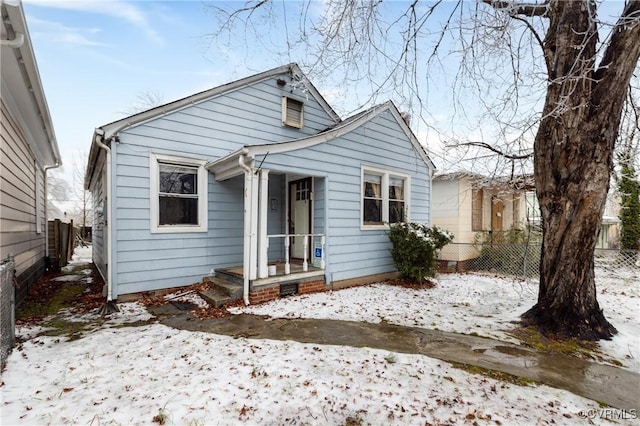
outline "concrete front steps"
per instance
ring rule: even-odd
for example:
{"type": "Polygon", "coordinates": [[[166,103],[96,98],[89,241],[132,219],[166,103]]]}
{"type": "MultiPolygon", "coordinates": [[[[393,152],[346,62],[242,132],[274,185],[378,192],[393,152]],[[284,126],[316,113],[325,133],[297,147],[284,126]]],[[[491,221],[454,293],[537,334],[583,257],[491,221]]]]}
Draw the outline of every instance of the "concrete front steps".
{"type": "Polygon", "coordinates": [[[205,277],[203,280],[204,283],[208,284],[211,290],[199,292],[199,295],[213,307],[218,308],[228,303],[242,298],[243,294],[243,286],[225,277],[217,276],[212,277],[205,277]]]}

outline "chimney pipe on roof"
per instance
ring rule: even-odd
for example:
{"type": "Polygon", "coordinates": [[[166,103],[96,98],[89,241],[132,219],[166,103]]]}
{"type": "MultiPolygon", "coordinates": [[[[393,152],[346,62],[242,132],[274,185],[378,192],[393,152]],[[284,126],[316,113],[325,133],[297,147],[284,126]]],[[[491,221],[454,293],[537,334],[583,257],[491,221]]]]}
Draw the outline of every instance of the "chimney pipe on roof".
{"type": "Polygon", "coordinates": [[[404,111],[400,113],[400,115],[408,126],[412,125],[411,124],[411,114],[408,112],[404,111]]]}

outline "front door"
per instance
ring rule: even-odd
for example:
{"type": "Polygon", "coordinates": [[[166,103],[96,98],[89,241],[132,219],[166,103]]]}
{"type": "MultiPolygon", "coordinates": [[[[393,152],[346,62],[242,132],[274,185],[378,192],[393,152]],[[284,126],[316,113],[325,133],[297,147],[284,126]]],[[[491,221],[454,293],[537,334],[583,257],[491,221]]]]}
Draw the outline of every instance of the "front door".
{"type": "MultiPolygon", "coordinates": [[[[311,234],[311,188],[312,182],[311,177],[289,182],[289,197],[290,201],[289,218],[289,234],[311,234]]],[[[304,255],[304,250],[303,237],[294,237],[291,241],[290,252],[292,258],[297,258],[302,259],[304,255]]],[[[311,239],[308,239],[308,245],[307,258],[309,258],[311,239]]]]}
{"type": "Polygon", "coordinates": [[[503,220],[504,206],[503,201],[495,197],[492,197],[492,228],[491,230],[495,232],[499,232],[503,230],[503,220]]]}

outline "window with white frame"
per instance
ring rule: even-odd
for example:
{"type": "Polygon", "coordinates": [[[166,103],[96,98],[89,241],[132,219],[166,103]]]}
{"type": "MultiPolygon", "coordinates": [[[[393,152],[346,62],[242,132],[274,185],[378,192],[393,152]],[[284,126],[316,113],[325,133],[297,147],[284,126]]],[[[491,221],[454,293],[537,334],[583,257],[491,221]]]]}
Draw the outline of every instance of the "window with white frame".
{"type": "Polygon", "coordinates": [[[362,226],[365,230],[366,228],[375,229],[386,226],[385,223],[395,223],[407,221],[408,203],[409,177],[382,170],[370,168],[362,168],[362,202],[361,206],[362,214],[362,226]]]}
{"type": "Polygon", "coordinates": [[[152,153],[150,157],[151,197],[151,231],[159,233],[180,232],[203,232],[207,230],[207,173],[204,167],[206,161],[182,157],[152,153]]]}
{"type": "Polygon", "coordinates": [[[282,99],[282,122],[287,126],[298,128],[303,128],[303,117],[304,115],[303,102],[295,99],[284,96],[282,99]]]}

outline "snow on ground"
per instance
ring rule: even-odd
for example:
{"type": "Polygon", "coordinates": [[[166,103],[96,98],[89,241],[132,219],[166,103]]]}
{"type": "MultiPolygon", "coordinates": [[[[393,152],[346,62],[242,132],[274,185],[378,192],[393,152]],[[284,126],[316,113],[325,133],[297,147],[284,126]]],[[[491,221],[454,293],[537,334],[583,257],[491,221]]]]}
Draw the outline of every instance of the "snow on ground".
{"type": "MultiPolygon", "coordinates": [[[[145,307],[134,301],[129,303],[117,303],[119,311],[109,315],[105,318],[104,322],[100,321],[104,327],[117,326],[139,322],[143,322],[151,320],[154,316],[149,313],[145,307]]],[[[72,322],[89,323],[102,320],[102,316],[97,311],[82,313],[78,313],[72,309],[63,309],[58,314],[58,318],[65,321],[72,322]]]]}
{"type": "Polygon", "coordinates": [[[76,246],[74,250],[72,258],[65,267],[61,268],[62,272],[68,272],[78,265],[88,264],[92,262],[92,245],[87,245],[85,246],[76,246]]]}
{"type": "MultiPolygon", "coordinates": [[[[259,305],[229,309],[234,313],[248,313],[279,318],[315,318],[371,322],[376,323],[385,321],[392,324],[421,327],[476,335],[517,343],[516,339],[506,333],[519,320],[519,316],[535,304],[537,297],[537,282],[519,280],[492,275],[472,274],[444,274],[439,277],[436,287],[429,289],[412,289],[382,283],[337,291],[290,297],[259,305]]],[[[619,333],[610,341],[601,341],[600,346],[604,354],[623,363],[624,367],[640,373],[640,287],[637,279],[622,279],[609,276],[598,279],[597,286],[599,303],[609,321],[617,328],[619,333]]]]}
{"type": "MultiPolygon", "coordinates": [[[[180,425],[277,424],[401,424],[592,424],[601,422],[601,416],[617,416],[614,412],[601,409],[596,402],[546,386],[521,386],[464,372],[445,362],[419,355],[392,353],[380,350],[239,338],[173,329],[159,324],[133,325],[153,317],[138,303],[119,304],[120,312],[112,314],[100,327],[75,340],[37,334],[48,331],[37,325],[20,326],[16,332],[25,341],[11,353],[0,381],[0,425],[117,424],[176,424],[180,425]]],[[[284,299],[267,304],[234,310],[283,317],[309,317],[392,323],[482,335],[511,341],[505,330],[536,300],[535,284],[484,275],[443,275],[434,289],[416,290],[382,284],[284,299]]],[[[621,333],[602,347],[606,352],[623,361],[628,368],[638,371],[639,291],[636,279],[624,283],[612,279],[599,282],[599,300],[608,317],[621,333]],[[632,359],[621,356],[625,351],[632,359]]],[[[65,319],[90,322],[96,318],[67,311],[65,319]]],[[[199,304],[198,296],[176,294],[176,299],[199,304]]],[[[621,420],[619,424],[631,424],[632,420],[621,420]]]]}
{"type": "Polygon", "coordinates": [[[77,340],[60,342],[59,337],[41,336],[28,341],[12,353],[2,377],[0,423],[4,425],[85,424],[152,424],[155,416],[166,416],[167,424],[189,425],[232,424],[353,424],[434,424],[584,424],[584,414],[593,415],[598,411],[598,403],[546,386],[520,386],[466,373],[446,363],[419,355],[395,354],[379,350],[226,337],[200,332],[189,332],[153,324],[134,328],[105,328],[77,340]]]}
{"type": "Polygon", "coordinates": [[[199,308],[206,308],[210,305],[203,299],[199,296],[195,290],[191,290],[193,291],[180,292],[173,294],[165,295],[164,299],[171,302],[177,302],[190,303],[194,305],[199,308]]]}

